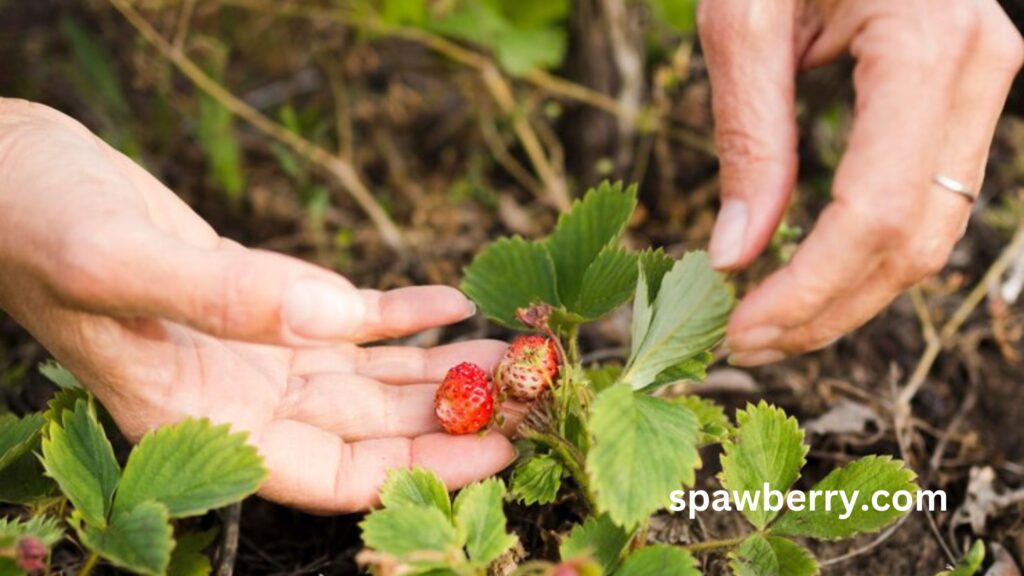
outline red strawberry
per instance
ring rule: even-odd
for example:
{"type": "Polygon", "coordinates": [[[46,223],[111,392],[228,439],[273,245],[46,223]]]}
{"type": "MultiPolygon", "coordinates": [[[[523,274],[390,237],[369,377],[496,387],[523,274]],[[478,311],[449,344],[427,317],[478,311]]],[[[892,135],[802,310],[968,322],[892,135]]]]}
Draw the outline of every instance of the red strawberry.
{"type": "Polygon", "coordinates": [[[510,397],[522,401],[531,401],[537,399],[554,381],[559,371],[559,357],[555,342],[550,337],[539,335],[518,336],[510,346],[496,368],[495,375],[496,384],[510,397]]]}
{"type": "Polygon", "coordinates": [[[494,412],[494,395],[491,380],[485,371],[475,364],[464,362],[450,369],[436,392],[434,402],[435,414],[445,430],[451,434],[464,434],[476,432],[485,427],[491,419],[494,412]]]}

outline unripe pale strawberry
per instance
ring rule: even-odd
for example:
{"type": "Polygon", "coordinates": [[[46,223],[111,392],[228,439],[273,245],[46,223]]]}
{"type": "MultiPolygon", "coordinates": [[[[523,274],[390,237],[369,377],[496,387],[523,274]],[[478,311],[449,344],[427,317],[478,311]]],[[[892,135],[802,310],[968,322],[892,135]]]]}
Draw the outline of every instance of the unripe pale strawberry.
{"type": "Polygon", "coordinates": [[[17,561],[20,568],[26,572],[32,573],[41,571],[46,569],[46,562],[48,551],[44,543],[34,536],[26,536],[17,541],[17,561]]]}
{"type": "Polygon", "coordinates": [[[477,432],[485,427],[490,421],[494,412],[494,393],[491,379],[485,371],[475,364],[464,362],[450,369],[436,392],[434,401],[435,413],[443,428],[450,434],[465,434],[477,432]]]}
{"type": "Polygon", "coordinates": [[[518,336],[511,344],[498,364],[495,373],[495,381],[500,390],[510,397],[522,401],[533,401],[553,384],[559,369],[559,354],[555,343],[550,337],[539,335],[518,336]]]}

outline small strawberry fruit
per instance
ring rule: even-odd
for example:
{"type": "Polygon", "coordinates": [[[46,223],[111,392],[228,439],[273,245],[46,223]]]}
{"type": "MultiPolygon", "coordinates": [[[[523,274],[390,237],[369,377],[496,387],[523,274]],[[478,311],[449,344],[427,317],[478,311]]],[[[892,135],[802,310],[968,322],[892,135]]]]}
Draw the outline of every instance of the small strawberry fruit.
{"type": "Polygon", "coordinates": [[[17,541],[17,550],[16,554],[18,564],[22,570],[29,573],[38,572],[46,569],[46,560],[48,555],[48,551],[44,543],[34,536],[26,536],[17,541]]]}
{"type": "Polygon", "coordinates": [[[550,337],[539,335],[518,336],[510,346],[496,368],[495,375],[496,384],[510,397],[522,401],[533,401],[552,385],[559,369],[559,357],[555,342],[550,337]]]}
{"type": "Polygon", "coordinates": [[[434,402],[435,414],[445,430],[451,434],[465,434],[477,432],[487,425],[494,413],[494,395],[491,380],[485,371],[475,364],[464,362],[450,369],[436,392],[434,402]]]}

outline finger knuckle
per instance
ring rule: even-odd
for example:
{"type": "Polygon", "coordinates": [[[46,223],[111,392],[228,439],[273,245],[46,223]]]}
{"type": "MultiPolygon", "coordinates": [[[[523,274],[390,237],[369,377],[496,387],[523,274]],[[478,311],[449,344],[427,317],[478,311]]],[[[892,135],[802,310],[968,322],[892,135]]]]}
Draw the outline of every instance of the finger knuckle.
{"type": "Polygon", "coordinates": [[[830,284],[828,277],[806,268],[793,269],[792,285],[799,288],[787,293],[787,299],[795,310],[818,310],[824,302],[828,301],[834,290],[830,284]]]}
{"type": "Polygon", "coordinates": [[[775,151],[776,146],[762,138],[755,135],[749,130],[724,125],[719,127],[716,136],[716,144],[720,158],[727,162],[741,162],[745,164],[772,164],[782,160],[775,151]]]}
{"type": "Polygon", "coordinates": [[[866,227],[869,233],[879,240],[884,243],[892,243],[900,240],[906,235],[906,220],[897,213],[881,211],[872,214],[866,222],[866,227]]]}
{"type": "Polygon", "coordinates": [[[726,47],[735,46],[740,38],[774,32],[773,27],[776,19],[770,17],[766,12],[777,8],[767,3],[747,2],[704,1],[699,3],[696,14],[696,22],[701,43],[707,48],[726,47]]]}
{"type": "Polygon", "coordinates": [[[975,3],[958,0],[944,0],[938,10],[935,10],[935,17],[940,20],[941,29],[937,31],[938,35],[936,39],[943,45],[950,41],[956,44],[964,45],[973,43],[978,37],[982,22],[980,12],[975,3]]]}
{"type": "Polygon", "coordinates": [[[947,247],[937,242],[919,242],[908,251],[910,262],[908,262],[906,268],[911,271],[911,281],[915,282],[923,278],[937,274],[944,268],[948,260],[950,251],[947,247]]]}
{"type": "Polygon", "coordinates": [[[883,19],[876,27],[878,34],[884,36],[885,41],[876,43],[885,47],[886,58],[906,63],[920,70],[948,70],[960,65],[964,56],[969,53],[978,39],[981,26],[980,13],[974,3],[957,0],[938,0],[924,7],[917,3],[907,3],[888,15],[895,17],[883,19]],[[921,13],[928,15],[922,18],[921,13]]]}
{"type": "Polygon", "coordinates": [[[80,224],[62,232],[57,243],[54,276],[59,279],[57,290],[72,300],[80,303],[91,302],[101,299],[116,266],[116,242],[111,235],[91,224],[80,224]]]}
{"type": "Polygon", "coordinates": [[[863,223],[862,228],[868,238],[872,240],[880,247],[889,246],[902,242],[908,233],[908,217],[910,211],[904,202],[897,197],[886,204],[871,202],[849,202],[844,207],[850,218],[863,223]]]}
{"type": "Polygon", "coordinates": [[[250,290],[260,282],[259,273],[246,259],[232,258],[223,264],[219,280],[218,298],[206,299],[203,294],[198,294],[201,317],[209,319],[215,332],[221,334],[229,334],[239,331],[250,323],[251,317],[248,307],[236,304],[245,301],[250,290]]]}
{"type": "Polygon", "coordinates": [[[993,19],[983,35],[983,39],[979,48],[985,61],[989,63],[995,68],[1003,70],[1011,76],[1016,74],[1024,63],[1024,41],[1017,28],[1001,14],[999,18],[993,19]]]}

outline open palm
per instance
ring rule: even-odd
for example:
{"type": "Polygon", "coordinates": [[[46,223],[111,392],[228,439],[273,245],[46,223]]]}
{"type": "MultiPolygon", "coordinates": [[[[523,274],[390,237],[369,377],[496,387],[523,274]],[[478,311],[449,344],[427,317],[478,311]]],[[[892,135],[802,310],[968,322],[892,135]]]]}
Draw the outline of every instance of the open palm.
{"type": "Polygon", "coordinates": [[[0,236],[0,259],[6,272],[0,279],[0,304],[84,382],[110,412],[124,433],[133,440],[152,428],[190,416],[206,417],[249,433],[272,473],[260,493],[276,501],[325,512],[358,510],[375,503],[377,488],[390,468],[417,465],[434,470],[453,488],[501,470],[514,456],[514,448],[501,434],[453,437],[439,432],[431,410],[434,389],[449,367],[464,360],[491,367],[505,348],[499,341],[474,341],[427,349],[360,345],[462,320],[473,314],[473,306],[456,290],[442,286],[405,288],[386,292],[357,289],[334,273],[281,255],[244,248],[222,238],[162,184],[69,118],[39,105],[0,99],[0,213],[8,214],[0,236]]]}

